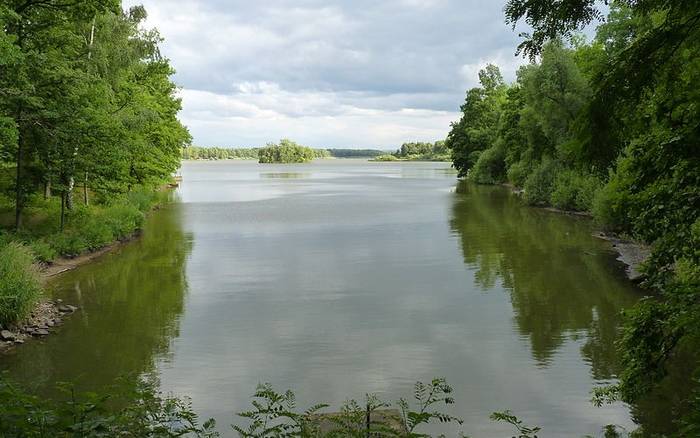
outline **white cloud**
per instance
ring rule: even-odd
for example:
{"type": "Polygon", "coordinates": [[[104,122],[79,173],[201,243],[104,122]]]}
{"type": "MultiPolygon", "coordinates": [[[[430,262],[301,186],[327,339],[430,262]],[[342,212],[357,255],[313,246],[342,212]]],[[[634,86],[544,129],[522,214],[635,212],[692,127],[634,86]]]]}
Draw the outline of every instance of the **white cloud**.
{"type": "MultiPolygon", "coordinates": [[[[237,0],[142,0],[149,14],[146,26],[158,28],[165,41],[162,49],[177,71],[175,79],[182,88],[184,110],[180,118],[191,128],[196,144],[257,145],[283,136],[318,146],[396,147],[405,140],[434,140],[444,138],[463,100],[465,89],[476,84],[478,69],[488,62],[499,63],[507,79],[512,79],[521,60],[512,57],[518,38],[504,23],[501,2],[442,0],[395,0],[384,2],[365,0],[315,0],[248,2],[237,0]]],[[[126,0],[125,7],[142,1],[126,0]]]]}
{"type": "Polygon", "coordinates": [[[258,84],[241,84],[239,92],[225,95],[199,90],[182,90],[184,108],[181,117],[199,143],[211,145],[256,146],[285,137],[292,138],[302,143],[319,147],[376,147],[390,149],[407,140],[420,141],[433,141],[443,138],[450,122],[457,117],[457,113],[425,109],[405,108],[394,110],[356,107],[347,101],[345,96],[330,92],[289,92],[281,89],[277,84],[262,83],[258,84]]]}

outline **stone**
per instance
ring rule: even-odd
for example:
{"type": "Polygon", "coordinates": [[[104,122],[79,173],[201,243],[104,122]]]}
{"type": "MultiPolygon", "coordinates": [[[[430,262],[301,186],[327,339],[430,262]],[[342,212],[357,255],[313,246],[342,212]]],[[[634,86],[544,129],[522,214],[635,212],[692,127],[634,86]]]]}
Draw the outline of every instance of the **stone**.
{"type": "Polygon", "coordinates": [[[25,341],[22,339],[15,339],[15,344],[24,344],[25,341]]]}
{"type": "Polygon", "coordinates": [[[12,341],[16,338],[15,334],[7,330],[3,330],[1,331],[0,332],[0,339],[7,341],[12,341]]]}
{"type": "Polygon", "coordinates": [[[49,330],[39,329],[34,331],[34,334],[40,336],[45,336],[49,335],[49,330]]]}
{"type": "Polygon", "coordinates": [[[78,308],[77,306],[63,304],[59,306],[58,307],[59,312],[64,313],[70,313],[75,312],[78,308]]]}

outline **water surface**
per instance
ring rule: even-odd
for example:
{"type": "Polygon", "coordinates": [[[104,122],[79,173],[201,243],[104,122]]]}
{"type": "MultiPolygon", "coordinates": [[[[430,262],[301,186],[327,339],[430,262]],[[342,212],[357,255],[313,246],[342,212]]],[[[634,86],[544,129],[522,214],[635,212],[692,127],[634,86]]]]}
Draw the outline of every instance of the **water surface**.
{"type": "Polygon", "coordinates": [[[457,402],[452,412],[465,418],[464,433],[476,436],[510,436],[511,429],[487,420],[492,411],[510,409],[531,424],[543,426],[543,436],[599,435],[602,425],[613,423],[632,428],[629,409],[622,404],[600,409],[590,405],[590,389],[615,378],[617,366],[614,344],[621,310],[638,300],[639,294],[624,278],[607,245],[592,237],[590,221],[524,207],[506,189],[462,184],[446,163],[374,163],[352,160],[328,160],[300,165],[260,165],[250,162],[186,162],[182,168],[183,181],[173,204],[150,215],[142,238],[93,263],[53,280],[50,293],[82,308],[54,336],[23,346],[0,360],[0,369],[46,393],[54,381],[78,380],[80,388],[97,388],[124,374],[155,372],[164,390],[189,395],[200,414],[215,417],[226,435],[234,412],[246,409],[257,382],[269,382],[279,389],[295,389],[301,406],[321,401],[335,406],[373,391],[388,400],[411,396],[413,382],[444,375],[454,387],[457,402]]]}

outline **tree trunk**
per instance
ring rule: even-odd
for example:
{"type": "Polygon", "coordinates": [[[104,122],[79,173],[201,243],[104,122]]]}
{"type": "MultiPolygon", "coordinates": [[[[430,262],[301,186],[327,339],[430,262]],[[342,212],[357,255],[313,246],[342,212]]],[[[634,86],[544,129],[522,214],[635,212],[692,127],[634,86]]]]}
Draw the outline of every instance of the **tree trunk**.
{"type": "Polygon", "coordinates": [[[51,185],[51,181],[49,177],[44,183],[44,199],[47,200],[52,197],[51,185]]]}
{"type": "Polygon", "coordinates": [[[65,191],[61,193],[61,202],[60,223],[60,231],[63,232],[65,223],[65,215],[66,195],[66,191],[64,190],[65,191]]]}
{"type": "Polygon", "coordinates": [[[15,230],[19,231],[21,227],[22,223],[23,195],[24,196],[22,188],[22,167],[24,148],[24,136],[23,131],[20,127],[18,139],[18,146],[16,160],[17,160],[16,167],[16,176],[15,211],[15,230]]]}
{"type": "Polygon", "coordinates": [[[88,188],[88,172],[85,172],[85,175],[83,187],[84,203],[85,205],[89,205],[88,188]]]}
{"type": "Polygon", "coordinates": [[[67,210],[72,211],[73,209],[74,204],[73,199],[73,191],[75,184],[75,180],[73,176],[72,175],[69,179],[68,186],[66,193],[66,206],[67,210]]]}

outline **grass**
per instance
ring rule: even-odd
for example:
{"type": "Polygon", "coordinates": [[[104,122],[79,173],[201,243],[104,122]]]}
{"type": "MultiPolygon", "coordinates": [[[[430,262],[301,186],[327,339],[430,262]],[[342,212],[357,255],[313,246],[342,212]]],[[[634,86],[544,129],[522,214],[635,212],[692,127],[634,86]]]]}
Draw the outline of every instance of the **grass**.
{"type": "Polygon", "coordinates": [[[92,205],[76,204],[72,211],[67,211],[64,229],[60,230],[60,200],[55,197],[45,201],[40,195],[33,196],[25,209],[24,226],[20,232],[8,234],[10,239],[23,243],[30,249],[37,261],[48,263],[60,256],[74,256],[99,249],[115,241],[122,240],[141,228],[147,211],[161,201],[161,194],[144,188],[92,205]]]}
{"type": "Polygon", "coordinates": [[[30,248],[20,243],[12,242],[0,242],[0,326],[6,327],[11,324],[26,317],[35,305],[41,293],[41,287],[38,274],[34,262],[34,257],[30,248]]]}
{"type": "MultiPolygon", "coordinates": [[[[142,227],[146,212],[162,200],[163,194],[142,187],[129,193],[92,205],[77,204],[67,213],[64,229],[60,230],[60,200],[55,197],[45,201],[41,195],[33,195],[25,209],[24,226],[20,232],[0,232],[0,325],[5,327],[25,318],[35,305],[42,292],[36,262],[49,263],[61,256],[76,256],[83,253],[96,250],[129,236],[142,227]]],[[[10,215],[13,206],[0,203],[0,214],[10,215]]],[[[11,228],[5,223],[5,228],[11,228]]]]}

